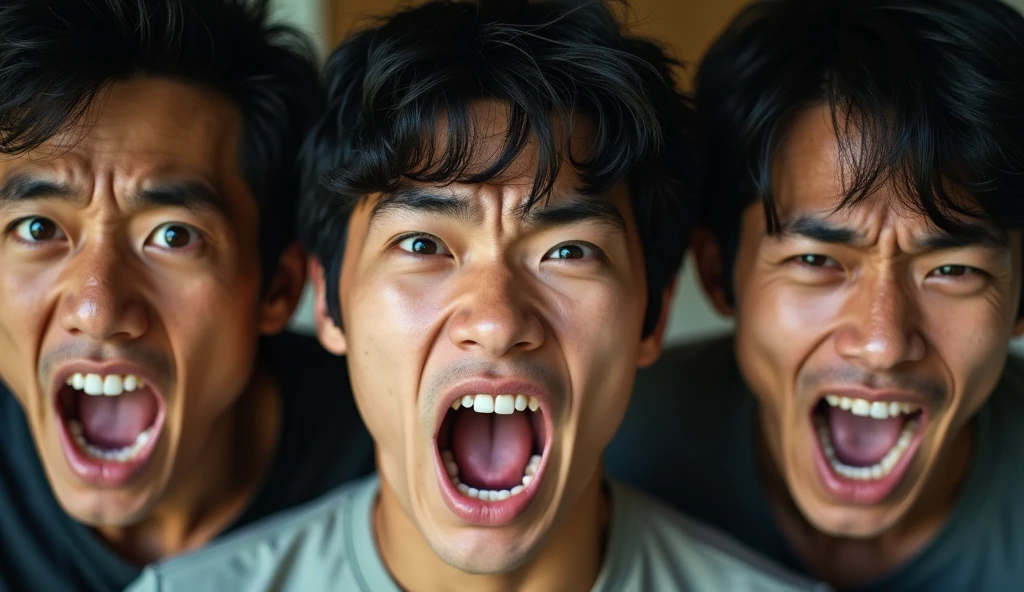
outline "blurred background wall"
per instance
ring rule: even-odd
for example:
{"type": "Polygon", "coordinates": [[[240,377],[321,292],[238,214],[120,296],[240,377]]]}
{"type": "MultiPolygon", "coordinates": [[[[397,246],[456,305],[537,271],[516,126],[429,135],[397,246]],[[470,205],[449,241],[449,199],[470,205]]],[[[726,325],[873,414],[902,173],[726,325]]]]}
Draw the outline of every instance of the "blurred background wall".
{"type": "MultiPolygon", "coordinates": [[[[688,75],[707,47],[732,18],[750,0],[630,0],[633,13],[633,30],[641,34],[655,37],[667,45],[675,57],[691,65],[688,75]]],[[[299,26],[314,38],[325,54],[350,32],[365,22],[366,16],[386,13],[399,6],[416,2],[388,0],[274,0],[278,17],[299,26]]],[[[679,281],[667,339],[675,344],[730,330],[731,323],[717,314],[706,301],[692,272],[692,264],[688,261],[679,281]]],[[[310,330],[309,294],[295,317],[295,327],[300,330],[310,330]]],[[[1010,4],[1024,11],[1024,0],[1009,0],[1010,4]]],[[[1024,340],[1015,344],[1017,351],[1024,352],[1024,340]]]]}

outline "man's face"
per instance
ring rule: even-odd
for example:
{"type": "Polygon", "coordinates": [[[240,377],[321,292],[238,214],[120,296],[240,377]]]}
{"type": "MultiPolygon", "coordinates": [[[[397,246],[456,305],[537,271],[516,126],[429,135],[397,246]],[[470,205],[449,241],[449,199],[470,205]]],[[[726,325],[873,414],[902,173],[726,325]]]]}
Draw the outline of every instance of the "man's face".
{"type": "Polygon", "coordinates": [[[212,425],[240,393],[249,379],[260,320],[257,205],[240,173],[240,117],[231,103],[215,94],[171,81],[151,79],[115,84],[92,105],[84,123],[32,153],[0,159],[0,374],[21,403],[51,485],[62,506],[78,520],[93,525],[124,526],[141,519],[201,456],[212,425]]]}
{"type": "MultiPolygon", "coordinates": [[[[529,149],[508,174],[490,184],[437,187],[411,184],[388,196],[375,195],[357,208],[351,219],[340,284],[341,306],[352,383],[359,408],[377,444],[380,476],[438,557],[465,572],[502,574],[531,558],[588,487],[595,486],[601,453],[621,421],[637,367],[657,357],[658,338],[641,339],[646,293],[642,252],[626,191],[619,187],[606,196],[581,196],[573,189],[580,183],[571,167],[564,166],[551,198],[523,216],[520,210],[531,190],[534,153],[529,149]]],[[[506,125],[502,110],[482,107],[475,112],[481,167],[498,152],[506,125]]],[[[581,138],[574,147],[581,156],[587,142],[581,138]]]]}
{"type": "Polygon", "coordinates": [[[969,441],[964,427],[993,390],[1001,372],[1016,320],[1020,286],[1020,236],[1003,236],[994,228],[974,220],[976,235],[956,240],[936,228],[925,216],[905,208],[888,185],[861,203],[835,212],[842,191],[835,138],[828,112],[819,107],[798,118],[774,168],[782,233],[768,237],[761,205],[752,205],[744,215],[735,273],[738,358],[744,375],[760,402],[762,427],[770,456],[802,514],[819,530],[837,536],[872,537],[895,525],[934,482],[953,478],[955,449],[962,451],[969,441]]]}

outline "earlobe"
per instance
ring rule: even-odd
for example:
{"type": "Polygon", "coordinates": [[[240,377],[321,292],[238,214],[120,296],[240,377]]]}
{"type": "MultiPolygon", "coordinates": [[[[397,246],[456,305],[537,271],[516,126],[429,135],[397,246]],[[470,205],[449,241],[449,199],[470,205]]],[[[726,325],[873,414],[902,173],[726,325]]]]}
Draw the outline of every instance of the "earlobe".
{"type": "Polygon", "coordinates": [[[327,304],[326,279],[324,269],[315,256],[309,256],[308,261],[308,275],[312,279],[314,290],[314,304],[313,311],[317,337],[323,347],[335,355],[342,356],[347,353],[347,341],[344,333],[331,316],[327,304]]]}
{"type": "Polygon", "coordinates": [[[718,242],[711,232],[703,228],[698,228],[693,231],[691,242],[691,248],[697,268],[697,273],[705,293],[709,300],[717,311],[724,316],[729,317],[735,315],[732,300],[727,292],[729,283],[726,281],[725,270],[728,267],[723,260],[722,251],[718,242]]]}
{"type": "Polygon", "coordinates": [[[641,340],[639,348],[637,364],[639,368],[645,368],[655,363],[660,356],[664,348],[664,335],[667,328],[668,321],[676,286],[676,281],[672,281],[663,291],[660,313],[657,323],[652,332],[641,340]]]}
{"type": "Polygon", "coordinates": [[[259,329],[262,334],[270,335],[278,333],[286,328],[300,300],[305,283],[304,252],[296,242],[284,250],[279,258],[275,272],[267,290],[262,299],[260,312],[259,329]]]}

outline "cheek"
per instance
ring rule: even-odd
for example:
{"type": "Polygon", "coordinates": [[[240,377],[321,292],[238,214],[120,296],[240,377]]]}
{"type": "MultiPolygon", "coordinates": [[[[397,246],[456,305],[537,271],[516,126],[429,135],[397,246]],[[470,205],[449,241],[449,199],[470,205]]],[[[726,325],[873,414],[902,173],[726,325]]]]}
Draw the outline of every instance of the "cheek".
{"type": "Polygon", "coordinates": [[[236,276],[227,281],[207,277],[156,287],[153,295],[175,359],[177,384],[176,391],[185,397],[183,427],[207,425],[234,402],[245,388],[252,374],[258,337],[257,323],[259,300],[258,278],[254,276],[236,276]]]}
{"type": "Polygon", "coordinates": [[[824,340],[840,315],[844,296],[840,291],[787,285],[780,280],[752,278],[737,295],[737,339],[743,361],[757,370],[751,373],[758,376],[771,376],[773,390],[789,390],[803,363],[824,340]]]}
{"type": "Polygon", "coordinates": [[[350,377],[360,411],[368,428],[385,453],[399,449],[407,434],[405,427],[410,418],[403,417],[403,410],[412,410],[414,402],[403,399],[417,393],[425,357],[436,336],[437,326],[444,310],[444,295],[437,283],[423,277],[383,283],[370,278],[354,278],[351,291],[342,294],[342,314],[347,341],[350,377]]]}
{"type": "Polygon", "coordinates": [[[941,362],[951,377],[955,394],[961,401],[959,414],[968,418],[977,410],[994,388],[1001,375],[1008,351],[1011,334],[1016,315],[1011,311],[979,298],[972,301],[936,303],[922,307],[922,329],[931,348],[935,349],[941,362]]]}
{"type": "Polygon", "coordinates": [[[47,324],[59,321],[53,317],[54,304],[51,287],[55,284],[59,271],[51,267],[43,267],[26,270],[19,266],[9,266],[0,277],[0,366],[0,376],[19,397],[36,390],[37,374],[37,358],[47,331],[47,324]]]}
{"type": "MultiPolygon", "coordinates": [[[[567,365],[574,397],[578,399],[574,406],[579,426],[576,436],[582,457],[599,455],[616,431],[625,412],[636,372],[645,300],[642,291],[631,291],[618,285],[606,284],[600,286],[590,285],[566,293],[564,298],[552,304],[551,322],[555,340],[567,365]]],[[[636,285],[643,285],[642,278],[636,285]]]]}

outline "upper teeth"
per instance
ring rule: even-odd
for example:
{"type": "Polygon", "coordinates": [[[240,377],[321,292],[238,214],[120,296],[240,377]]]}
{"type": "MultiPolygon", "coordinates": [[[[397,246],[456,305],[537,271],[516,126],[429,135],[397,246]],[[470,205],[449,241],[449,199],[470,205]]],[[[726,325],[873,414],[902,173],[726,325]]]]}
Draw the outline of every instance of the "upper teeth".
{"type": "Polygon", "coordinates": [[[124,392],[130,392],[143,387],[142,379],[134,375],[104,375],[75,373],[66,379],[66,384],[76,390],[83,391],[89,395],[100,395],[115,396],[120,395],[124,392]]]}
{"type": "Polygon", "coordinates": [[[889,401],[869,401],[864,399],[844,397],[830,394],[824,398],[830,407],[838,407],[843,410],[849,411],[854,415],[879,419],[886,419],[900,415],[912,415],[920,410],[920,406],[912,403],[889,401]]]}
{"type": "Polygon", "coordinates": [[[495,396],[487,394],[477,394],[475,395],[466,395],[452,403],[451,408],[457,410],[463,407],[471,408],[478,413],[493,413],[509,415],[517,411],[524,411],[528,409],[535,412],[540,406],[537,397],[520,394],[502,394],[495,396]]]}

